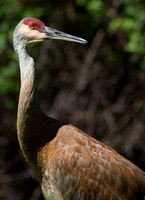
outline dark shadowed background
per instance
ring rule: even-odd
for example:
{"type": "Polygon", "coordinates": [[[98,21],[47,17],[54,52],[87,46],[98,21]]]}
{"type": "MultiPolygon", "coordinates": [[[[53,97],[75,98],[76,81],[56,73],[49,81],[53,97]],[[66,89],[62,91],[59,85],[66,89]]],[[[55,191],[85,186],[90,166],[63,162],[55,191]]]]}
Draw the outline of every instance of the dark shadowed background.
{"type": "Polygon", "coordinates": [[[0,200],[43,200],[39,184],[34,174],[25,161],[19,148],[16,132],[16,115],[20,84],[18,59],[12,47],[12,37],[13,31],[18,22],[25,17],[35,17],[40,19],[47,25],[51,27],[84,38],[89,42],[85,45],[60,41],[53,41],[38,45],[33,48],[33,52],[37,65],[37,74],[39,93],[39,100],[44,111],[50,116],[75,125],[92,136],[111,146],[124,156],[133,162],[145,171],[145,0],[111,0],[107,1],[95,0],[71,0],[67,1],[49,0],[1,0],[0,3],[0,200]]]}

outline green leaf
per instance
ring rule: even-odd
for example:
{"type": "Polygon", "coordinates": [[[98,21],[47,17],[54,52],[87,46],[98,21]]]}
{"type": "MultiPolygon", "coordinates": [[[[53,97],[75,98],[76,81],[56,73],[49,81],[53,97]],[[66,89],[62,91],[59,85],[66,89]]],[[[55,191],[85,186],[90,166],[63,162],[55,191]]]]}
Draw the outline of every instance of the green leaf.
{"type": "Polygon", "coordinates": [[[3,52],[7,45],[6,35],[4,33],[0,33],[0,54],[3,52]]]}
{"type": "Polygon", "coordinates": [[[10,92],[18,92],[19,90],[19,85],[11,80],[11,79],[6,78],[2,76],[0,76],[0,93],[4,94],[10,92]]]}
{"type": "Polygon", "coordinates": [[[121,26],[123,19],[121,18],[116,18],[112,19],[112,20],[109,25],[108,30],[110,34],[114,34],[121,26]]]}
{"type": "Polygon", "coordinates": [[[88,0],[87,6],[86,6],[88,11],[89,11],[96,14],[99,13],[101,13],[103,9],[103,3],[102,2],[98,0],[99,1],[93,0],[89,1],[88,0]]]}
{"type": "Polygon", "coordinates": [[[84,6],[86,4],[86,0],[76,0],[76,4],[79,6],[84,6]]]}

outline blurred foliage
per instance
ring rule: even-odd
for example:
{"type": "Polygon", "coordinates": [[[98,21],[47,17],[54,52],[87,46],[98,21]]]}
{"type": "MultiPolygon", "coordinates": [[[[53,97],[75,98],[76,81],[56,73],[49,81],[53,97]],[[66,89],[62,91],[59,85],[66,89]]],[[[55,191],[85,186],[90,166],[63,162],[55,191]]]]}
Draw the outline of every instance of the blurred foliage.
{"type": "Polygon", "coordinates": [[[18,59],[13,49],[12,41],[13,33],[15,27],[19,21],[26,17],[33,17],[41,19],[45,24],[62,31],[82,37],[88,41],[88,45],[81,45],[57,41],[50,42],[40,45],[33,49],[33,53],[36,59],[37,65],[39,94],[40,102],[45,112],[53,117],[70,122],[89,133],[95,137],[110,145],[143,169],[145,165],[145,127],[144,123],[145,119],[145,35],[145,2],[134,0],[70,0],[71,1],[33,0],[0,0],[0,7],[0,81],[0,145],[1,156],[0,165],[0,199],[14,200],[42,199],[41,191],[36,180],[29,179],[31,177],[36,178],[30,168],[26,165],[19,148],[16,136],[16,113],[20,84],[18,59]]]}
{"type": "Polygon", "coordinates": [[[142,3],[138,4],[138,2],[137,1],[133,2],[129,0],[124,0],[122,6],[122,15],[117,17],[112,20],[109,26],[109,29],[110,33],[114,34],[119,30],[121,30],[124,34],[128,40],[128,41],[125,46],[125,49],[127,52],[134,53],[142,55],[144,55],[145,51],[145,47],[144,49],[145,43],[145,36],[144,32],[145,22],[145,8],[142,3]]]}

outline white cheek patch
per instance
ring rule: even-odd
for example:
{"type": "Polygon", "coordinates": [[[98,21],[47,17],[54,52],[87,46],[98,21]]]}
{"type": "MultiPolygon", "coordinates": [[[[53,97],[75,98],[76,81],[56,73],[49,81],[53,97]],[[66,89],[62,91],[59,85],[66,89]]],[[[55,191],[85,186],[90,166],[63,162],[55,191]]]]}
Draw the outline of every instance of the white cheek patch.
{"type": "Polygon", "coordinates": [[[23,24],[23,25],[20,26],[18,31],[25,35],[29,38],[35,39],[36,40],[40,40],[45,38],[46,36],[46,34],[44,33],[42,33],[36,30],[30,29],[28,25],[23,24]]]}

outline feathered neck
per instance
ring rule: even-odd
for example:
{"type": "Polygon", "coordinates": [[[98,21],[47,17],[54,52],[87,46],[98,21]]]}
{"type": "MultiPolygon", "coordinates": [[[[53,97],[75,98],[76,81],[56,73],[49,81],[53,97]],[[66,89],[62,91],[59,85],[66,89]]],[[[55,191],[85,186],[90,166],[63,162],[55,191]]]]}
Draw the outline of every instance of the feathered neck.
{"type": "Polygon", "coordinates": [[[26,48],[21,48],[23,49],[19,49],[18,53],[20,66],[21,78],[21,85],[19,101],[17,117],[17,130],[18,138],[20,146],[25,158],[29,163],[36,173],[40,179],[41,181],[41,174],[43,170],[42,169],[41,164],[39,164],[39,160],[38,155],[42,148],[48,143],[55,137],[58,130],[62,124],[58,121],[54,119],[49,117],[43,113],[41,109],[37,98],[36,79],[36,71],[33,58],[29,52],[26,48]]]}
{"type": "Polygon", "coordinates": [[[38,148],[36,145],[37,142],[35,141],[36,139],[34,135],[35,133],[35,129],[34,127],[37,122],[37,118],[39,120],[40,114],[41,116],[41,111],[37,98],[36,84],[35,75],[36,71],[33,58],[29,52],[26,48],[22,48],[17,51],[19,59],[20,70],[21,78],[21,85],[20,92],[18,109],[17,118],[17,131],[20,147],[27,161],[31,164],[33,168],[36,163],[36,150],[37,152],[38,148]]]}
{"type": "MultiPolygon", "coordinates": [[[[36,82],[35,77],[36,71],[33,58],[29,52],[26,48],[22,48],[21,50],[19,49],[18,53],[20,69],[21,81],[21,86],[19,99],[18,114],[18,122],[21,123],[26,120],[28,116],[33,115],[34,109],[39,108],[39,106],[37,107],[35,107],[36,103],[36,101],[38,106],[37,95],[36,86],[36,82]]],[[[21,124],[16,124],[19,125],[21,124]]]]}

